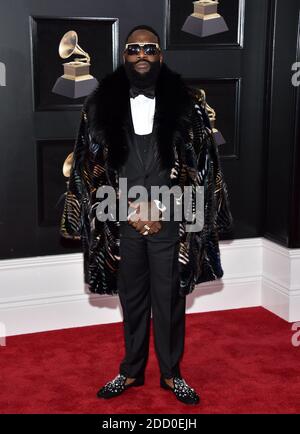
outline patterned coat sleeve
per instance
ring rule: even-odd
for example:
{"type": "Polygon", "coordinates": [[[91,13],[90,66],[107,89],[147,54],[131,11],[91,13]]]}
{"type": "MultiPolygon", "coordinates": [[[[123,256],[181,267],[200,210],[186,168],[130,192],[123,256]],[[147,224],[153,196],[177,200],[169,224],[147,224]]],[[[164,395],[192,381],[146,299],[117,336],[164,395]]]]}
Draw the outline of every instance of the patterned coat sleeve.
{"type": "Polygon", "coordinates": [[[212,220],[211,222],[213,226],[217,231],[218,235],[225,235],[233,230],[234,223],[230,207],[230,200],[227,185],[222,170],[218,148],[212,133],[212,129],[206,108],[200,102],[196,102],[194,116],[194,147],[197,157],[197,171],[200,178],[200,182],[206,183],[206,178],[210,179],[213,189],[212,202],[214,206],[214,211],[211,216],[212,220]]]}
{"type": "Polygon", "coordinates": [[[84,217],[82,211],[82,205],[84,182],[82,174],[82,163],[88,137],[87,126],[87,120],[84,108],[81,113],[81,117],[77,136],[73,152],[73,161],[70,173],[67,192],[65,194],[65,199],[60,228],[60,234],[65,238],[80,239],[83,226],[83,221],[84,217]]]}

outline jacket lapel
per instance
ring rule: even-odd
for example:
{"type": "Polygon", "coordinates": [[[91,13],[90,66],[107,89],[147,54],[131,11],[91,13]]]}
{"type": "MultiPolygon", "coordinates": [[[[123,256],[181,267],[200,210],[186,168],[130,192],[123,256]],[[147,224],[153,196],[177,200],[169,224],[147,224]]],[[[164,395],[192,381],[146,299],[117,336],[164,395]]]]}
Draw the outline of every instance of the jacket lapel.
{"type": "Polygon", "coordinates": [[[149,144],[149,148],[147,154],[145,164],[145,171],[147,171],[150,169],[151,165],[156,163],[158,157],[156,144],[157,132],[157,122],[154,118],[152,134],[151,139],[149,144]]]}

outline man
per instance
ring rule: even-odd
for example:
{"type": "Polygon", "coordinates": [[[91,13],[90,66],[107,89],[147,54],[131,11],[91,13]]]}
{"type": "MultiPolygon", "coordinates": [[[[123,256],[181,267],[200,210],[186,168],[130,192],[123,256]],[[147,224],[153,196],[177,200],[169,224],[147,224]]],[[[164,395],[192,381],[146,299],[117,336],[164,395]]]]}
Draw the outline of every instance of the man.
{"type": "Polygon", "coordinates": [[[206,111],[197,97],[197,92],[186,87],[180,75],[170,70],[163,61],[159,35],[153,28],[142,24],[131,30],[126,39],[122,65],[102,80],[98,87],[85,101],[73,157],[73,162],[61,225],[61,232],[64,237],[81,238],[83,247],[85,281],[93,293],[119,295],[123,311],[126,354],[119,367],[119,374],[103,386],[97,393],[98,397],[107,398],[118,396],[130,387],[143,385],[149,345],[150,312],[152,306],[155,346],[161,374],[160,387],[173,392],[178,400],[187,404],[198,404],[199,396],[181,375],[179,364],[183,353],[185,328],[185,296],[192,291],[197,283],[217,279],[223,276],[217,236],[230,230],[232,226],[227,187],[222,174],[218,153],[206,111]],[[197,231],[187,231],[187,221],[183,218],[180,222],[174,218],[174,198],[167,207],[164,201],[154,199],[133,201],[134,197],[128,197],[127,220],[120,219],[119,201],[136,185],[141,185],[150,193],[153,186],[204,187],[204,227],[197,231]],[[101,221],[99,188],[110,185],[116,193],[117,205],[107,221],[101,221]],[[127,188],[120,187],[121,179],[127,179],[127,188]],[[163,216],[167,208],[170,212],[166,221],[163,216]]]}

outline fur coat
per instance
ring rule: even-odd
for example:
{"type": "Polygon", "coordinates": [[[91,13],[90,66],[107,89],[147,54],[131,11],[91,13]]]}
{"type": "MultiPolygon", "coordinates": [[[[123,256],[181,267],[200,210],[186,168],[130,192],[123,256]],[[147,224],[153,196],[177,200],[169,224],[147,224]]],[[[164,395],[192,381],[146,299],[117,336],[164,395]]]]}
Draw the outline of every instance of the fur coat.
{"type": "MultiPolygon", "coordinates": [[[[127,132],[130,127],[129,117],[130,113],[129,82],[122,64],[116,70],[103,78],[97,87],[85,100],[81,114],[81,118],[73,154],[73,161],[66,193],[60,230],[63,237],[81,240],[84,259],[84,277],[90,292],[102,294],[117,294],[117,272],[120,259],[119,254],[120,239],[119,235],[120,221],[116,220],[99,221],[96,216],[96,208],[99,201],[96,197],[96,192],[99,186],[110,185],[118,192],[118,173],[128,154],[127,132]]],[[[200,186],[204,186],[204,226],[200,232],[189,232],[185,230],[185,220],[180,221],[180,246],[178,258],[180,273],[180,292],[183,296],[192,292],[196,284],[221,278],[223,274],[218,243],[220,234],[225,234],[233,228],[233,221],[230,209],[227,186],[223,176],[217,147],[212,134],[210,122],[205,108],[197,97],[198,91],[186,86],[181,76],[163,63],[156,83],[156,103],[153,128],[157,136],[157,152],[161,167],[168,168],[172,183],[179,185],[200,186]]]]}

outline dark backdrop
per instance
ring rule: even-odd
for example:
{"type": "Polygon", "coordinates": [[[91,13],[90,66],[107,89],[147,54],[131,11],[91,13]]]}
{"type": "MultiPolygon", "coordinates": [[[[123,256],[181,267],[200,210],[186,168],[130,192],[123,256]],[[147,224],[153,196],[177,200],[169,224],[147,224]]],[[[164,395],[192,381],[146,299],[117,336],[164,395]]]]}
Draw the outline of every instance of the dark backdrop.
{"type": "MultiPolygon", "coordinates": [[[[103,67],[94,69],[96,78],[118,65],[122,60],[121,53],[126,35],[130,28],[140,23],[152,25],[160,33],[164,50],[164,61],[173,69],[180,72],[188,84],[206,89],[208,102],[217,112],[217,126],[223,133],[227,143],[219,147],[225,177],[229,188],[231,207],[235,222],[235,228],[232,238],[240,238],[265,236],[288,247],[300,247],[299,201],[299,89],[291,85],[291,65],[299,59],[299,0],[260,0],[220,1],[220,11],[227,14],[230,33],[203,40],[181,32],[178,25],[187,14],[176,6],[176,1],[112,0],[106,3],[92,0],[65,2],[54,0],[41,2],[37,0],[3,0],[1,4],[0,25],[0,61],[6,64],[7,82],[5,87],[0,87],[0,188],[1,200],[0,227],[1,233],[0,258],[13,258],[80,251],[80,246],[61,239],[58,232],[59,218],[63,201],[58,201],[65,188],[65,179],[61,172],[62,161],[70,151],[77,133],[80,105],[41,109],[34,102],[36,95],[34,91],[41,83],[37,81],[44,71],[36,71],[35,52],[36,42],[29,26],[35,16],[51,20],[60,17],[109,19],[98,46],[103,46],[103,37],[110,46],[103,67]],[[107,28],[113,22],[113,29],[107,28]]],[[[88,37],[94,48],[96,35],[92,30],[84,35],[83,49],[88,51],[88,37]]],[[[186,0],[186,8],[191,12],[191,0],[186,0]]],[[[57,65],[63,61],[57,57],[57,65]]]]}

